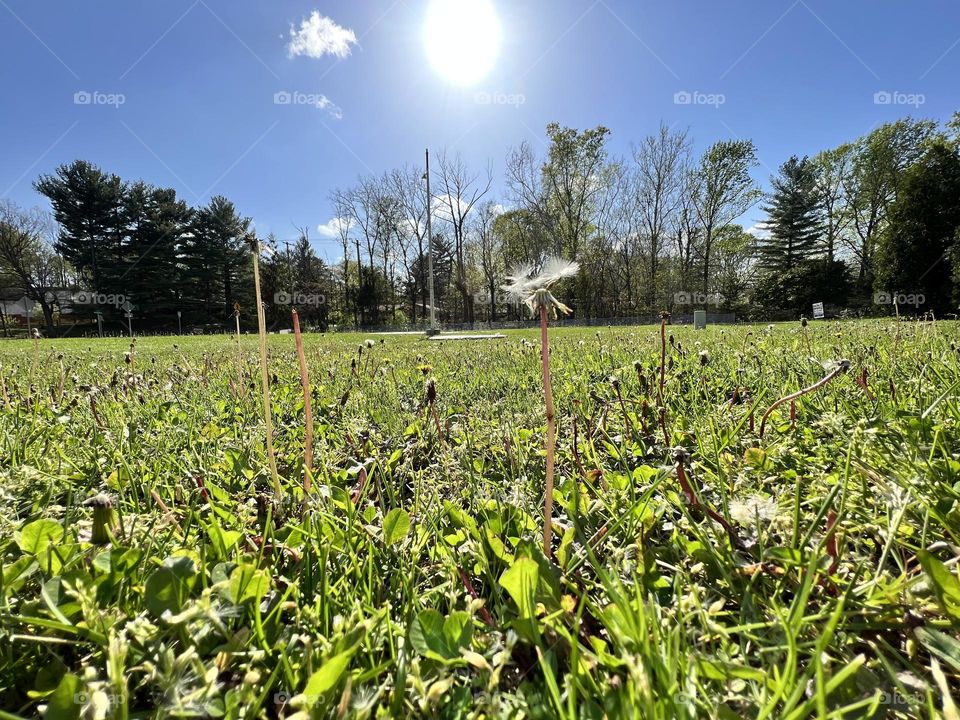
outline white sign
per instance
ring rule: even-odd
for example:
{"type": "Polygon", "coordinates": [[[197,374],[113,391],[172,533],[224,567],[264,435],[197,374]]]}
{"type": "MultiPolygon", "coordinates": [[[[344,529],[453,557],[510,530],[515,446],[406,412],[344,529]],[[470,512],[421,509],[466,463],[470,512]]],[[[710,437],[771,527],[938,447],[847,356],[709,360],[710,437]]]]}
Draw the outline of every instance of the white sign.
{"type": "Polygon", "coordinates": [[[824,319],[825,316],[824,311],[824,306],[822,302],[813,304],[813,317],[816,319],[824,319]]]}

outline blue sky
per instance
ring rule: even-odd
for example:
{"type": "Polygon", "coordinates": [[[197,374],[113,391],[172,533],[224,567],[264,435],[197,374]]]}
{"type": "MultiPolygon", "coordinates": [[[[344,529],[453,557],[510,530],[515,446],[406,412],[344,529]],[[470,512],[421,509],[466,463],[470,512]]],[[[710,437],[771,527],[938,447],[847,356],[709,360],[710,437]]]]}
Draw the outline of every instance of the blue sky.
{"type": "MultiPolygon", "coordinates": [[[[98,0],[94,2],[0,0],[0,84],[2,88],[0,198],[31,206],[45,203],[30,186],[35,177],[80,157],[122,176],[173,188],[192,205],[223,193],[263,231],[292,239],[296,226],[308,226],[322,256],[336,260],[336,245],[316,231],[331,218],[329,191],[350,185],[358,175],[422,161],[424,147],[460,152],[479,171],[492,162],[496,199],[503,199],[503,165],[508,149],[526,139],[542,152],[545,125],[552,121],[580,128],[604,124],[611,129],[610,151],[619,155],[662,122],[688,128],[698,150],[719,138],[753,138],[762,164],[755,173],[761,183],[791,154],[810,154],[864,134],[880,123],[910,114],[944,120],[960,107],[956,87],[960,69],[960,3],[935,0],[880,2],[873,0],[705,0],[670,2],[615,0],[493,0],[502,36],[496,61],[488,75],[471,87],[457,86],[430,64],[423,34],[431,0],[259,0],[98,0]]],[[[748,225],[760,217],[756,210],[743,220],[748,225]]]]}

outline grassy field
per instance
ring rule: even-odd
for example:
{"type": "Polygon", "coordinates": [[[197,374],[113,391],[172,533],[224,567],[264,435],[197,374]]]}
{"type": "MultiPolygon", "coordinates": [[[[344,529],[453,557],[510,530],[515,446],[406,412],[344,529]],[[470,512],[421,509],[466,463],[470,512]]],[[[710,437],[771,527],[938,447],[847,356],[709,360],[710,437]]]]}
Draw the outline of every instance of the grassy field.
{"type": "Polygon", "coordinates": [[[0,344],[0,717],[228,717],[659,718],[958,717],[951,697],[960,698],[960,581],[955,570],[960,547],[960,339],[957,324],[882,321],[693,329],[668,326],[662,404],[660,327],[562,330],[550,334],[558,429],[553,558],[542,552],[545,417],[538,333],[510,332],[504,340],[438,343],[407,336],[307,336],[315,429],[312,492],[303,496],[304,405],[292,336],[269,338],[275,445],[283,493],[276,497],[266,457],[256,337],[145,339],[136,341],[22,341],[0,344]],[[761,438],[761,417],[775,401],[823,379],[844,358],[851,364],[822,387],[771,412],[761,438]],[[86,502],[100,493],[109,497],[113,510],[86,502]]]}

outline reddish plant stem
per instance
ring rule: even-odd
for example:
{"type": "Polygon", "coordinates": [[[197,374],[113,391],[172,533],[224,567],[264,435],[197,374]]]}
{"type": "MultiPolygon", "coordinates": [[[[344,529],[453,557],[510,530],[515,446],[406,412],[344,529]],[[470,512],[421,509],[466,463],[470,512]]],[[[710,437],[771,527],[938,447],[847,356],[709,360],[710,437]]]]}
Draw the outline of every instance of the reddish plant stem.
{"type": "Polygon", "coordinates": [[[844,362],[820,380],[812,385],[776,401],[766,411],[761,420],[759,431],[759,436],[762,438],[764,434],[766,422],[768,418],[776,408],[785,403],[793,401],[826,385],[837,376],[846,372],[849,368],[849,364],[844,362]]]}
{"type": "Polygon", "coordinates": [[[352,503],[356,505],[367,483],[368,476],[365,468],[361,467],[359,473],[359,478],[358,485],[352,497],[352,503]]]}
{"type": "Polygon", "coordinates": [[[826,546],[828,555],[832,558],[832,562],[828,572],[831,576],[835,573],[839,564],[836,536],[836,528],[838,517],[835,511],[828,511],[826,536],[827,540],[826,546]]]}
{"type": "Polygon", "coordinates": [[[735,529],[731,524],[726,521],[723,517],[700,501],[694,491],[687,477],[682,458],[678,458],[676,464],[676,470],[679,483],[691,507],[695,507],[700,509],[710,518],[722,526],[727,533],[731,541],[734,546],[739,545],[739,538],[735,529]]]}
{"type": "Polygon", "coordinates": [[[860,375],[856,379],[857,384],[863,389],[870,402],[875,402],[875,397],[872,391],[870,390],[868,382],[868,372],[866,368],[863,368],[860,375]]]}
{"type": "MultiPolygon", "coordinates": [[[[476,592],[469,578],[462,569],[458,565],[457,570],[463,584],[468,592],[474,600],[480,600],[479,596],[476,592]]],[[[495,623],[492,616],[485,606],[481,606],[479,610],[480,616],[488,626],[495,627],[495,623]]]]}
{"type": "Polygon", "coordinates": [[[666,318],[665,316],[661,318],[660,339],[661,337],[661,353],[659,373],[658,400],[658,405],[663,406],[663,398],[665,382],[666,354],[666,318]]]}
{"type": "Polygon", "coordinates": [[[661,430],[663,434],[665,448],[670,446],[670,439],[666,421],[667,412],[665,407],[659,407],[659,422],[661,430]]]}

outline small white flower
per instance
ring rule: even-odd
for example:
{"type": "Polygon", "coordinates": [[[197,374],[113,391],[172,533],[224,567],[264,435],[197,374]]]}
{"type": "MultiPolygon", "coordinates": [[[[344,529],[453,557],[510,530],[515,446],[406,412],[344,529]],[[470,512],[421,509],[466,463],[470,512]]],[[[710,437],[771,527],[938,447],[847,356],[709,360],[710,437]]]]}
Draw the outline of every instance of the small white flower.
{"type": "Polygon", "coordinates": [[[735,500],[730,503],[730,516],[736,522],[743,525],[753,525],[758,519],[763,522],[768,522],[774,519],[777,514],[778,506],[775,500],[754,495],[744,500],[735,500]]]}

